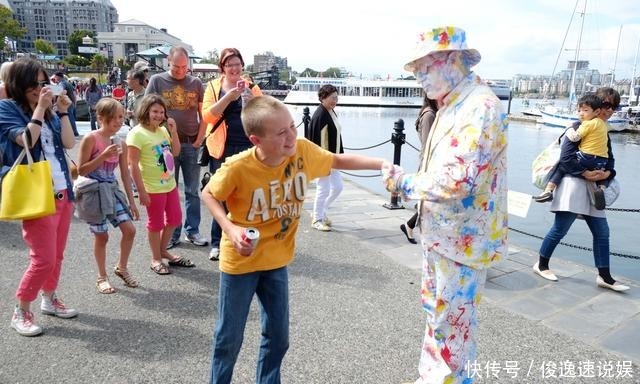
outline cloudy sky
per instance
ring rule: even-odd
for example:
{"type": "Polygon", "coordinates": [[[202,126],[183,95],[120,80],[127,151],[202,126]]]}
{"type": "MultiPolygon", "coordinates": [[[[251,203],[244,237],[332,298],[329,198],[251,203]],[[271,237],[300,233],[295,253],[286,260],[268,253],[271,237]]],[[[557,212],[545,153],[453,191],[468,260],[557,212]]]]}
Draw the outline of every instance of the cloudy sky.
{"type": "MultiPolygon", "coordinates": [[[[312,1],[298,0],[220,0],[216,1],[184,0],[163,3],[147,0],[111,0],[122,21],[134,18],[157,28],[166,28],[168,32],[194,47],[196,53],[202,55],[211,50],[234,46],[239,49],[249,64],[254,54],[270,51],[279,56],[286,57],[293,70],[301,71],[308,67],[319,71],[334,66],[343,66],[354,74],[392,76],[409,75],[403,69],[406,58],[418,32],[442,25],[454,25],[465,29],[470,46],[479,50],[484,58],[475,70],[481,77],[492,79],[507,79],[516,74],[551,74],[559,55],[558,70],[567,67],[567,61],[574,57],[582,18],[578,13],[568,28],[577,0],[531,0],[526,2],[506,0],[452,0],[443,2],[410,0],[388,1],[373,0],[367,1],[331,0],[312,1]],[[565,49],[561,50],[566,33],[565,49]]],[[[580,59],[590,60],[590,66],[605,74],[615,68],[616,78],[630,78],[640,40],[640,0],[588,0],[580,53],[580,59]]],[[[578,8],[581,14],[585,0],[578,0],[578,8]]],[[[640,64],[635,74],[640,74],[640,64]]]]}

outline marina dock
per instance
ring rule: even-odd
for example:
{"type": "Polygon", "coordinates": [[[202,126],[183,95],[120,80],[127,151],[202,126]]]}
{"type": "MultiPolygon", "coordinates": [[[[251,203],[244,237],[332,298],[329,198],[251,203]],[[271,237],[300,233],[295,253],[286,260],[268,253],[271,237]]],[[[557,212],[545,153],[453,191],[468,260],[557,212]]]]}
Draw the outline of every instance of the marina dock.
{"type": "MultiPolygon", "coordinates": [[[[512,113],[508,115],[509,121],[514,121],[526,123],[537,124],[542,124],[542,121],[540,117],[525,115],[521,113],[512,113]]],[[[614,132],[625,132],[640,133],[640,125],[632,125],[630,124],[628,128],[624,130],[620,131],[611,131],[614,132]]]]}

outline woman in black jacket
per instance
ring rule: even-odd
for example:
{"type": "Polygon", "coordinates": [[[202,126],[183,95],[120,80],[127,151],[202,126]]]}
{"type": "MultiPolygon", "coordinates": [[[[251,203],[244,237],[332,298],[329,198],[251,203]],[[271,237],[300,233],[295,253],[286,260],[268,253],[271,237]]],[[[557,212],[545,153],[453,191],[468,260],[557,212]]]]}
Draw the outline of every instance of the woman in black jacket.
{"type": "MultiPolygon", "coordinates": [[[[310,122],[309,129],[309,139],[324,149],[336,154],[344,153],[341,134],[341,128],[334,110],[338,100],[338,92],[336,87],[329,84],[325,84],[319,89],[318,93],[320,104],[314,113],[310,122]]],[[[331,231],[331,220],[326,216],[326,211],[331,203],[336,199],[343,189],[343,185],[341,176],[339,170],[332,170],[329,176],[318,179],[315,199],[314,204],[314,215],[312,223],[312,228],[322,231],[331,231]]]]}

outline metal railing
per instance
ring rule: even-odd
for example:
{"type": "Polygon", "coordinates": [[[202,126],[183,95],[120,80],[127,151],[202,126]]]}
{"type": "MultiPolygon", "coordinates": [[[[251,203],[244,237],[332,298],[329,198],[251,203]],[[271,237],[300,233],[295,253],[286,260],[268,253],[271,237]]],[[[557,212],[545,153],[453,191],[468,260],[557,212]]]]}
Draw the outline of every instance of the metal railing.
{"type": "MultiPolygon", "coordinates": [[[[406,136],[404,133],[404,121],[400,119],[394,122],[393,132],[390,139],[380,143],[357,148],[344,147],[344,149],[355,151],[367,150],[381,146],[391,142],[394,146],[394,155],[393,164],[400,165],[402,149],[402,145],[406,144],[418,152],[420,152],[419,148],[406,141],[406,136]]],[[[391,193],[391,197],[390,202],[383,205],[386,209],[401,209],[405,208],[399,202],[399,195],[396,193],[391,193]]],[[[305,137],[308,137],[310,117],[309,107],[303,108],[303,117],[302,122],[297,127],[304,123],[305,137]]],[[[521,230],[515,228],[509,227],[510,231],[542,240],[544,237],[521,230]]],[[[564,242],[558,243],[568,247],[592,252],[593,248],[568,243],[564,242]]],[[[622,208],[608,208],[604,210],[620,212],[640,213],[640,209],[622,208]]],[[[640,260],[640,256],[633,255],[617,252],[610,252],[610,255],[625,258],[640,260]]],[[[381,173],[370,175],[361,175],[340,171],[344,174],[355,177],[380,177],[381,173]]]]}

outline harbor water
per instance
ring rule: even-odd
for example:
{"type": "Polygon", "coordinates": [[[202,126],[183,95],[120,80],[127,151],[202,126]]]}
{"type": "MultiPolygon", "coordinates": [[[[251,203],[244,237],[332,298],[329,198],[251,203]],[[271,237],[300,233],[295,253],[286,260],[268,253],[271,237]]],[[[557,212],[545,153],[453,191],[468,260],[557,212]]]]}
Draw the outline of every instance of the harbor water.
{"type": "MultiPolygon", "coordinates": [[[[393,159],[394,147],[390,142],[367,150],[354,150],[373,146],[390,140],[395,122],[402,118],[407,142],[417,148],[421,147],[415,128],[415,120],[419,110],[408,108],[386,108],[342,107],[338,104],[336,111],[342,127],[343,144],[346,152],[356,153],[393,159]]],[[[520,122],[510,122],[509,127],[508,170],[509,190],[535,195],[540,192],[531,182],[531,163],[537,154],[561,134],[560,129],[532,123],[520,122]]],[[[640,133],[611,133],[618,178],[622,192],[612,208],[639,209],[640,169],[636,163],[640,157],[640,133]]],[[[640,217],[640,213],[607,211],[611,237],[611,252],[640,257],[640,239],[635,235],[640,217]]],[[[551,226],[554,216],[548,209],[550,204],[532,203],[526,218],[509,215],[509,227],[543,238],[551,226]]],[[[344,177],[382,196],[389,196],[382,185],[378,171],[349,171],[344,177]]],[[[640,260],[611,255],[611,268],[614,276],[618,275],[640,280],[640,260]]],[[[578,219],[562,242],[592,248],[592,238],[587,225],[578,219]]],[[[559,257],[590,266],[594,266],[592,252],[559,245],[553,257],[559,257]]],[[[509,244],[535,250],[539,249],[541,239],[509,231],[509,244]]],[[[408,145],[402,145],[401,165],[408,172],[415,172],[418,167],[418,151],[408,145]]],[[[302,121],[303,106],[289,106],[297,124],[302,121]]],[[[519,98],[511,101],[511,112],[516,113],[524,108],[519,98]]],[[[413,213],[407,210],[397,210],[399,216],[408,219],[413,213]]],[[[411,208],[415,202],[403,202],[404,206],[411,208]]],[[[299,134],[303,135],[303,126],[299,125],[299,134]]],[[[311,114],[317,107],[309,106],[311,114]]],[[[508,101],[503,101],[506,110],[508,101]]]]}
{"type": "MultiPolygon", "coordinates": [[[[376,146],[391,139],[395,122],[403,119],[407,145],[402,146],[401,166],[408,172],[415,172],[418,167],[418,150],[420,144],[415,128],[415,120],[419,109],[407,108],[388,108],[342,107],[338,104],[336,111],[342,127],[343,142],[346,152],[382,157],[393,161],[394,147],[391,142],[376,146]],[[373,147],[365,150],[355,149],[373,147]]],[[[525,122],[510,122],[509,127],[508,167],[509,189],[531,195],[540,193],[531,182],[531,163],[540,151],[560,135],[561,129],[525,122]]],[[[611,136],[616,163],[617,177],[621,185],[621,195],[612,208],[639,209],[640,169],[636,163],[640,157],[640,133],[614,133],[611,136]]],[[[549,204],[532,203],[526,218],[509,215],[509,227],[533,235],[525,235],[509,230],[509,241],[511,245],[537,250],[542,240],[532,236],[543,237],[552,224],[554,215],[548,211],[549,204]]],[[[611,234],[611,252],[640,257],[640,239],[635,235],[640,217],[640,213],[608,211],[607,215],[611,234]]],[[[349,171],[344,177],[381,196],[389,196],[382,185],[378,171],[349,171]]],[[[613,276],[625,276],[640,282],[640,260],[611,255],[611,267],[613,276]]],[[[559,245],[552,257],[559,257],[589,266],[594,266],[592,252],[565,246],[559,245]]],[[[577,220],[563,241],[567,243],[592,248],[592,238],[587,226],[583,221],[577,220]]],[[[301,124],[304,106],[288,106],[298,127],[299,136],[303,136],[304,128],[301,124]]],[[[516,113],[525,108],[519,98],[511,101],[511,112],[516,113]]],[[[81,135],[89,131],[89,122],[80,122],[78,127],[81,135]]],[[[413,213],[408,210],[397,210],[397,216],[408,219],[413,213]]],[[[405,207],[412,208],[415,202],[401,202],[405,207]]],[[[311,115],[317,107],[309,106],[311,115]]],[[[124,127],[120,134],[126,135],[124,127]]],[[[503,101],[506,110],[508,101],[503,101]]]]}

